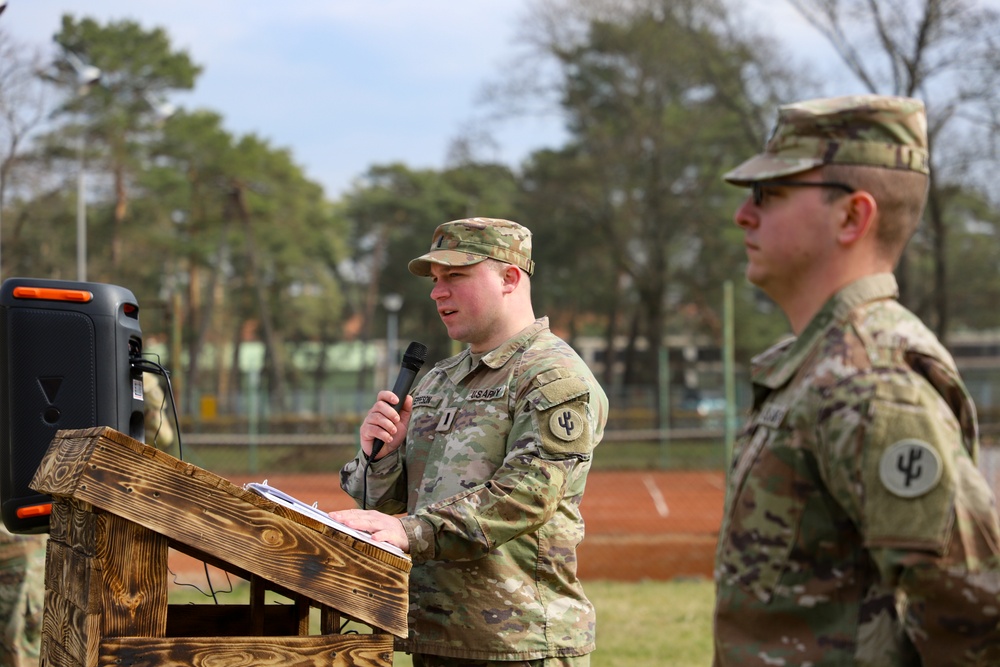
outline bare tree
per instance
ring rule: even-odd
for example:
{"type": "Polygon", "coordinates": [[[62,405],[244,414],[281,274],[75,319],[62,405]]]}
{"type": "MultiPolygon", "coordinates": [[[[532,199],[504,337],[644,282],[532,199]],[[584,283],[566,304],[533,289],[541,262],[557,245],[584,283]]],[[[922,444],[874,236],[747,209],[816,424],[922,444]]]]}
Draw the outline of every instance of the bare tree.
{"type": "MultiPolygon", "coordinates": [[[[946,251],[949,222],[947,215],[948,186],[960,180],[971,167],[997,158],[996,132],[1000,124],[1000,14],[980,3],[967,0],[788,0],[826,38],[859,83],[869,92],[924,98],[928,111],[928,127],[932,173],[927,212],[930,252],[934,268],[928,316],[940,337],[946,337],[948,314],[946,251]]],[[[916,300],[907,268],[907,260],[899,266],[901,298],[913,308],[916,300]]]]}
{"type": "MultiPolygon", "coordinates": [[[[15,41],[4,31],[0,29],[0,216],[2,216],[7,199],[7,194],[12,185],[15,170],[24,153],[24,146],[31,133],[46,119],[46,100],[43,86],[35,74],[41,68],[42,59],[40,54],[15,41]]],[[[0,241],[2,241],[2,222],[0,222],[0,241]]]]}

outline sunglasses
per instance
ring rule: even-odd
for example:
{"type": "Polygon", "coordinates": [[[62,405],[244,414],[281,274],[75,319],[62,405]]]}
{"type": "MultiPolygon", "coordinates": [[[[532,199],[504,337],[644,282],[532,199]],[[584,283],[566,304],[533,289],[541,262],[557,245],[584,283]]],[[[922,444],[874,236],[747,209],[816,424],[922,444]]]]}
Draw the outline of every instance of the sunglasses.
{"type": "Polygon", "coordinates": [[[760,206],[764,200],[764,189],[768,187],[820,187],[840,189],[849,194],[856,192],[856,189],[842,182],[828,181],[805,181],[776,179],[774,180],[755,181],[751,183],[752,200],[755,206],[760,206]]]}

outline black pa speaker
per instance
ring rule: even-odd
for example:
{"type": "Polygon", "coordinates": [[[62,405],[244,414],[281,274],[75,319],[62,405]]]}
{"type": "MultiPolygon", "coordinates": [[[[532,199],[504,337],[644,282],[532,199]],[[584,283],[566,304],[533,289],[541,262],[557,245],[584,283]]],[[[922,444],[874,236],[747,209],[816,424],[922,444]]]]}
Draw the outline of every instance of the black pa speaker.
{"type": "Polygon", "coordinates": [[[139,307],[131,290],[108,284],[21,278],[9,278],[0,287],[0,498],[3,524],[13,533],[47,533],[52,499],[28,487],[57,430],[109,426],[140,441],[144,440],[142,371],[133,369],[129,358],[141,356],[142,338],[138,318],[139,307]]]}

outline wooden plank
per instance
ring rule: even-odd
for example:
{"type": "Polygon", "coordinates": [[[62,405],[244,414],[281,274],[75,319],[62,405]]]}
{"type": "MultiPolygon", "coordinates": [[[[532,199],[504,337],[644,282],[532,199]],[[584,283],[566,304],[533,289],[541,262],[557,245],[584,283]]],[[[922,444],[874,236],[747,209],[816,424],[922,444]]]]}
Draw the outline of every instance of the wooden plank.
{"type": "Polygon", "coordinates": [[[254,636],[263,636],[265,632],[264,612],[266,588],[261,577],[254,575],[250,579],[251,589],[250,593],[251,621],[250,633],[254,636]]]}
{"type": "Polygon", "coordinates": [[[97,522],[90,505],[70,499],[55,497],[46,557],[45,586],[45,608],[42,627],[42,653],[47,657],[40,659],[42,665],[57,665],[61,667],[91,667],[96,663],[99,647],[101,626],[103,577],[95,559],[97,522]]]}
{"type": "Polygon", "coordinates": [[[102,620],[101,632],[105,636],[163,636],[165,632],[167,605],[167,538],[134,523],[108,513],[87,511],[89,504],[65,500],[57,496],[54,503],[68,507],[54,524],[59,533],[72,540],[72,544],[60,543],[50,536],[51,557],[47,557],[46,587],[58,593],[83,614],[100,616],[102,620]]]}
{"type": "MultiPolygon", "coordinates": [[[[208,565],[217,569],[222,570],[231,575],[249,582],[256,576],[221,559],[171,539],[169,545],[170,549],[183,553],[198,561],[203,561],[208,565]]],[[[259,578],[264,585],[266,591],[274,592],[286,598],[293,599],[301,595],[273,581],[269,581],[259,578]]],[[[312,600],[312,606],[321,608],[325,606],[316,601],[312,600]]],[[[170,557],[168,552],[168,562],[170,557]]]]}
{"type": "Polygon", "coordinates": [[[47,590],[58,592],[69,603],[86,614],[100,614],[102,610],[101,602],[103,579],[100,571],[96,569],[93,559],[70,548],[66,545],[49,539],[45,578],[47,590]]]}
{"type": "Polygon", "coordinates": [[[295,610],[297,617],[297,634],[300,636],[308,636],[310,631],[310,606],[309,599],[304,596],[299,595],[294,598],[295,602],[295,610]]]}
{"type": "Polygon", "coordinates": [[[104,637],[134,636],[165,637],[168,601],[167,578],[167,538],[124,518],[106,512],[102,518],[98,535],[98,557],[102,573],[102,604],[103,612],[102,633],[104,637]]]}
{"type": "Polygon", "coordinates": [[[75,452],[87,451],[87,461],[63,460],[58,447],[49,448],[46,475],[36,476],[43,494],[72,487],[75,498],[207,553],[378,628],[382,628],[398,636],[406,636],[409,561],[396,557],[379,559],[302,523],[288,519],[247,499],[245,491],[212,474],[109,429],[90,431],[93,446],[81,447],[76,432],[60,432],[75,452]],[[70,469],[66,473],[50,462],[57,458],[70,469]],[[65,479],[76,474],[76,484],[67,484],[65,479]]]}
{"type": "Polygon", "coordinates": [[[90,453],[98,443],[98,438],[106,432],[106,426],[71,431],[59,430],[50,444],[37,469],[29,487],[36,490],[44,488],[40,493],[47,493],[54,496],[73,497],[82,470],[90,457],[90,453]]]}
{"type": "Polygon", "coordinates": [[[190,667],[194,665],[251,665],[255,667],[277,666],[286,667],[391,667],[393,656],[393,641],[390,635],[320,635],[309,637],[227,637],[224,641],[208,638],[122,638],[110,639],[102,643],[98,665],[102,667],[190,667]]]}
{"type": "Polygon", "coordinates": [[[56,642],[52,641],[43,641],[40,649],[39,664],[40,667],[90,667],[87,664],[66,652],[64,648],[56,642]]]}
{"type": "Polygon", "coordinates": [[[95,665],[100,645],[100,635],[101,615],[97,613],[87,613],[54,590],[46,590],[45,595],[45,609],[42,626],[43,648],[56,652],[65,658],[54,660],[49,664],[64,666],[77,664],[89,667],[95,665]]]}
{"type": "Polygon", "coordinates": [[[332,608],[323,606],[325,607],[321,607],[320,618],[320,632],[324,634],[339,634],[342,621],[341,617],[338,611],[332,608]]]}
{"type": "Polygon", "coordinates": [[[53,504],[54,512],[50,526],[50,539],[56,539],[63,542],[76,551],[91,557],[96,555],[99,526],[99,519],[92,506],[88,503],[71,498],[56,496],[53,504]],[[56,508],[60,518],[56,519],[56,508]]]}

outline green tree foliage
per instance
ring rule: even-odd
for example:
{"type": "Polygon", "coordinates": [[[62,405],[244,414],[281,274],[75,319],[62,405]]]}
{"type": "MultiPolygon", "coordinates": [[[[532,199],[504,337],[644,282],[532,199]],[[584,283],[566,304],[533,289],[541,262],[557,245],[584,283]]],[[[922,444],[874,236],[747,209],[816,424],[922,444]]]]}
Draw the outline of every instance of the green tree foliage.
{"type": "Polygon", "coordinates": [[[429,347],[429,358],[443,358],[453,350],[429,296],[431,282],[418,279],[408,272],[407,263],[427,250],[435,227],[446,221],[475,216],[516,218],[517,179],[508,167],[491,164],[466,164],[439,172],[431,170],[412,170],[400,164],[373,166],[345,197],[344,214],[350,225],[350,260],[343,268],[346,282],[353,286],[349,307],[359,336],[365,340],[381,336],[383,319],[379,306],[385,293],[397,293],[404,297],[400,329],[402,336],[422,341],[429,347]]]}
{"type": "MultiPolygon", "coordinates": [[[[144,320],[147,340],[167,344],[168,362],[175,370],[175,389],[186,406],[193,408],[202,392],[226,396],[239,389],[242,376],[237,371],[241,344],[250,337],[265,342],[265,384],[276,410],[288,408],[287,386],[300,380],[286,360],[292,347],[318,337],[335,338],[342,303],[335,275],[346,248],[343,231],[320,186],[306,178],[290,153],[256,136],[234,137],[223,128],[221,116],[212,112],[157,114],[158,103],[168,91],[192,87],[200,68],[170,46],[168,36],[160,29],[146,31],[128,20],[101,26],[89,18],[77,21],[67,15],[55,40],[62,50],[62,76],[54,77],[68,94],[59,115],[66,123],[46,138],[50,147],[66,146],[76,134],[85,133],[90,170],[107,169],[110,197],[98,191],[91,206],[96,271],[89,278],[129,285],[143,304],[151,306],[144,320]],[[101,68],[101,83],[78,91],[77,60],[101,68]]],[[[50,153],[70,157],[73,152],[54,150],[50,153]]]]}
{"type": "Polygon", "coordinates": [[[72,119],[55,140],[62,143],[72,135],[85,144],[90,158],[88,168],[104,170],[110,176],[114,199],[112,208],[102,210],[105,216],[95,216],[95,237],[106,239],[106,243],[95,244],[95,277],[107,281],[118,272],[125,256],[123,228],[128,220],[129,190],[131,182],[144,164],[146,141],[162,118],[158,107],[161,96],[173,90],[191,89],[202,68],[192,62],[185,52],[171,50],[168,37],[162,29],[145,30],[135,22],[127,20],[101,25],[89,18],[78,20],[64,14],[60,31],[54,38],[63,52],[56,65],[61,74],[53,79],[68,95],[58,112],[72,119]],[[100,69],[100,81],[80,89],[81,63],[100,69]]]}
{"type": "MultiPolygon", "coordinates": [[[[950,270],[947,279],[951,332],[992,331],[1000,330],[1000,309],[995,308],[1000,299],[1000,283],[997,279],[997,268],[1000,264],[1000,213],[978,190],[955,187],[941,191],[941,199],[949,204],[944,214],[950,222],[946,262],[950,270]]],[[[919,283],[914,297],[920,302],[929,303],[934,297],[927,283],[919,283]]],[[[918,256],[926,259],[933,255],[921,251],[918,256]]]]}
{"type": "MultiPolygon", "coordinates": [[[[707,335],[721,343],[721,293],[724,280],[739,280],[744,256],[739,231],[730,221],[742,193],[721,182],[721,173],[759,148],[763,140],[765,108],[774,108],[778,78],[758,56],[767,53],[767,41],[743,39],[728,23],[726,6],[713,2],[667,2],[650,0],[637,2],[540,3],[543,11],[535,16],[535,48],[558,66],[554,83],[570,134],[569,146],[535,154],[525,168],[523,203],[528,217],[538,220],[539,245],[547,255],[541,266],[556,267],[542,288],[548,303],[571,329],[601,327],[609,341],[617,335],[660,341],[670,331],[707,335]]],[[[626,383],[655,382],[655,358],[640,355],[631,343],[626,356],[626,383]]],[[[754,292],[745,290],[740,296],[752,304],[754,292]]]]}
{"type": "MultiPolygon", "coordinates": [[[[526,33],[531,69],[512,69],[491,103],[506,112],[522,103],[550,99],[570,130],[566,143],[533,153],[518,170],[471,158],[478,152],[469,143],[445,169],[413,169],[401,163],[372,165],[336,203],[305,175],[290,152],[254,135],[233,136],[217,112],[180,110],[165,119],[155,108],[171,91],[192,88],[201,68],[170,45],[167,34],[125,21],[105,24],[65,17],[56,40],[61,68],[53,75],[61,95],[52,130],[31,150],[5,145],[4,165],[18,165],[16,193],[3,206],[4,274],[73,279],[75,178],[82,157],[88,174],[92,279],[129,286],[140,300],[146,349],[165,349],[183,414],[194,414],[201,394],[218,395],[224,413],[248,377],[240,363],[249,341],[264,343],[262,378],[272,414],[297,408],[311,389],[316,406],[329,389],[334,363],[327,350],[339,341],[377,341],[386,334],[386,294],[402,295],[399,337],[428,344],[430,360],[455,353],[428,295],[432,284],[409,275],[407,262],[427,249],[434,228],[445,221],[474,216],[511,218],[532,228],[537,269],[532,283],[537,315],[548,315],[559,333],[627,340],[625,376],[604,380],[656,388],[656,348],[640,342],[694,336],[709,346],[721,344],[722,285],[735,282],[738,359],[745,360],[788,329],[784,319],[768,300],[743,280],[743,236],[731,217],[745,191],[725,185],[720,176],[762,145],[777,103],[802,97],[799,74],[779,69],[782,60],[770,39],[749,33],[733,8],[718,0],[536,0],[526,33]],[[101,84],[80,89],[74,57],[105,72],[101,84]]],[[[974,167],[990,153],[951,152],[935,201],[950,233],[948,260],[967,269],[946,276],[954,328],[997,327],[995,277],[999,249],[996,206],[977,190],[974,167]]],[[[914,240],[912,273],[933,273],[938,236],[924,234],[914,240]]],[[[929,309],[940,294],[917,279],[911,294],[919,309],[929,309]]],[[[381,384],[381,369],[362,368],[356,383],[364,396],[381,384]]],[[[976,108],[978,121],[987,120],[992,107],[956,104],[947,119],[976,108]]],[[[0,123],[17,96],[7,85],[0,90],[0,123]]]]}

